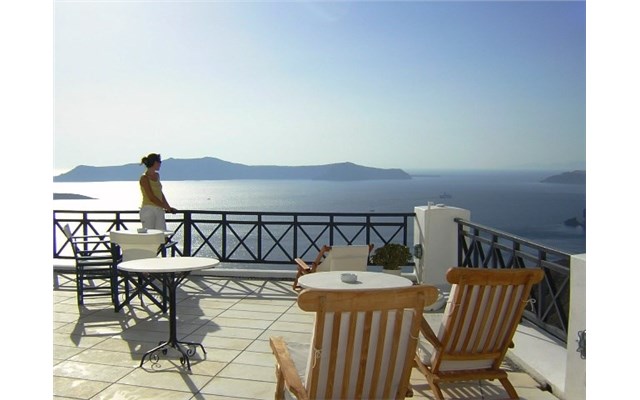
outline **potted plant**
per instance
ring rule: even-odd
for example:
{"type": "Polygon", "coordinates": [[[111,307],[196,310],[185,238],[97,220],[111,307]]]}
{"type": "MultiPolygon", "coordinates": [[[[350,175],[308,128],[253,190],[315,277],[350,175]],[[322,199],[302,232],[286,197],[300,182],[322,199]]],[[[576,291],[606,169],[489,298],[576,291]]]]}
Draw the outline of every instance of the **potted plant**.
{"type": "Polygon", "coordinates": [[[371,262],[376,265],[381,265],[383,268],[383,272],[391,273],[399,275],[401,272],[401,267],[407,264],[411,260],[412,256],[408,247],[404,245],[393,243],[388,243],[383,246],[375,250],[373,255],[371,258],[371,262]]]}

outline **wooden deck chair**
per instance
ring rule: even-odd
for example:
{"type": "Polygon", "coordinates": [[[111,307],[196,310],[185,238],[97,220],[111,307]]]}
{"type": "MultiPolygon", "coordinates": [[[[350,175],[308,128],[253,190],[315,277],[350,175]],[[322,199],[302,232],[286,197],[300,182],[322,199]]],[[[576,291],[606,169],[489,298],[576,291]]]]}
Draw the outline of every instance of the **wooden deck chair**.
{"type": "Polygon", "coordinates": [[[300,399],[358,399],[362,398],[393,399],[404,399],[409,388],[409,381],[424,307],[436,301],[438,291],[435,287],[422,285],[396,289],[337,291],[306,289],[299,294],[298,305],[302,310],[316,312],[311,344],[286,343],[282,337],[270,337],[270,345],[276,359],[276,373],[277,379],[275,399],[284,399],[285,393],[300,399]]]}
{"type": "Polygon", "coordinates": [[[309,273],[331,271],[366,271],[370,252],[373,248],[372,244],[368,245],[329,246],[323,246],[320,250],[314,261],[309,265],[299,257],[295,259],[297,266],[297,274],[292,285],[294,290],[302,289],[297,283],[300,277],[309,273]]]}
{"type": "Polygon", "coordinates": [[[511,398],[517,399],[518,395],[501,366],[508,348],[513,346],[512,339],[529,298],[531,287],[542,280],[544,274],[541,269],[511,269],[507,270],[458,268],[451,268],[447,273],[447,279],[452,285],[450,295],[437,336],[425,320],[420,331],[427,340],[421,339],[414,364],[426,377],[436,399],[444,399],[439,383],[446,382],[488,379],[498,379],[511,398]]]}
{"type": "MultiPolygon", "coordinates": [[[[147,298],[164,312],[168,310],[167,288],[163,282],[148,274],[133,274],[118,270],[116,261],[114,265],[117,276],[117,283],[114,287],[114,303],[116,312],[120,311],[124,306],[129,304],[137,296],[143,301],[143,296],[147,298]],[[124,285],[124,293],[121,301],[119,293],[120,285],[124,285]],[[131,292],[130,285],[135,288],[131,292]]],[[[164,232],[160,231],[138,235],[115,231],[110,231],[110,238],[114,259],[124,261],[157,257],[163,250],[166,241],[164,232]]]]}

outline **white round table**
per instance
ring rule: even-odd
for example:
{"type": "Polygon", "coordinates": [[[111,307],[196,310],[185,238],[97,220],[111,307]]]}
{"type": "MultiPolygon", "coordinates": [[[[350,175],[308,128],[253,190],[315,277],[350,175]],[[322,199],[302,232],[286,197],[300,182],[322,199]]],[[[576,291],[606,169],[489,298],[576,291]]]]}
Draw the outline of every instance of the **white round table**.
{"type": "Polygon", "coordinates": [[[148,229],[143,232],[140,232],[136,229],[129,230],[127,229],[125,230],[120,230],[114,231],[122,234],[135,235],[144,235],[162,233],[166,235],[168,235],[172,233],[173,232],[154,229],[148,229]]]}
{"type": "Polygon", "coordinates": [[[187,342],[177,340],[177,336],[176,289],[180,284],[192,271],[212,268],[219,264],[219,260],[214,258],[200,257],[168,257],[164,258],[149,258],[126,261],[118,264],[118,269],[128,272],[155,275],[165,283],[169,289],[169,316],[170,328],[169,339],[148,351],[143,356],[140,365],[141,367],[148,356],[155,362],[159,359],[158,352],[165,354],[168,346],[176,349],[183,355],[180,359],[181,363],[187,365],[187,369],[190,370],[189,356],[194,355],[198,345],[206,355],[206,351],[201,343],[187,342]],[[187,345],[187,351],[185,352],[180,345],[187,345]]]}
{"type": "Polygon", "coordinates": [[[156,258],[149,258],[126,261],[118,264],[118,268],[128,272],[145,273],[182,273],[216,267],[219,263],[218,259],[206,257],[170,257],[162,258],[158,257],[156,258]]]}
{"type": "Polygon", "coordinates": [[[362,290],[409,287],[414,284],[411,280],[401,276],[379,272],[371,272],[367,271],[347,272],[357,275],[357,280],[352,283],[342,282],[341,275],[347,271],[332,271],[328,272],[317,272],[308,274],[300,277],[298,283],[301,287],[326,290],[362,290]]]}

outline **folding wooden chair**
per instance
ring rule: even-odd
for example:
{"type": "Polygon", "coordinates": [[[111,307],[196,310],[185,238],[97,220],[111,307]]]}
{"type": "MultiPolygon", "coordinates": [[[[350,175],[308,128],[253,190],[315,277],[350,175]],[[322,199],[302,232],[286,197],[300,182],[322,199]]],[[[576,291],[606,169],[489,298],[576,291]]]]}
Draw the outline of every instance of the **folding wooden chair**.
{"type": "Polygon", "coordinates": [[[438,290],[431,286],[414,286],[405,288],[371,290],[329,291],[310,289],[303,290],[298,296],[298,305],[302,310],[316,312],[311,345],[287,344],[282,337],[270,337],[270,344],[276,359],[276,373],[277,379],[275,399],[284,399],[285,391],[299,399],[354,399],[358,398],[401,399],[406,396],[424,307],[434,302],[438,295],[438,290]]]}
{"type": "Polygon", "coordinates": [[[309,273],[328,271],[366,271],[370,252],[373,248],[372,244],[369,245],[330,246],[325,245],[320,250],[314,261],[309,265],[299,257],[295,259],[297,266],[297,274],[292,286],[294,290],[298,290],[302,288],[297,284],[300,277],[309,273]]]}
{"type": "Polygon", "coordinates": [[[446,306],[437,336],[427,322],[423,321],[421,331],[426,339],[420,341],[415,361],[415,365],[426,377],[437,399],[444,399],[439,383],[486,379],[498,379],[512,399],[517,399],[518,395],[501,366],[523,313],[529,298],[531,287],[542,280],[544,274],[541,269],[501,269],[451,268],[447,273],[447,279],[452,285],[449,300],[446,306]]]}
{"type": "Polygon", "coordinates": [[[114,284],[112,277],[112,272],[113,260],[109,240],[107,235],[82,235],[74,234],[68,224],[64,224],[63,232],[71,246],[73,251],[75,262],[75,269],[77,300],[78,305],[84,305],[84,301],[86,297],[107,296],[112,297],[112,288],[114,284]]]}

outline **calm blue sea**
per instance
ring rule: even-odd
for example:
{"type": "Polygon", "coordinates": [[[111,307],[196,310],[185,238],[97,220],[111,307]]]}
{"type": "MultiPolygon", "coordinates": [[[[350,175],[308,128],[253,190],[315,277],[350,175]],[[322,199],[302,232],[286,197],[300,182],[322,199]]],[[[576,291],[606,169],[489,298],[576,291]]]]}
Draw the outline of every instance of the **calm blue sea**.
{"type": "MultiPolygon", "coordinates": [[[[433,171],[406,181],[365,181],[361,182],[236,180],[230,181],[163,181],[164,191],[171,205],[179,209],[230,211],[265,211],[376,212],[413,212],[414,207],[427,205],[430,201],[471,210],[471,220],[569,253],[586,253],[586,234],[583,228],[565,226],[563,222],[575,216],[584,221],[586,205],[586,185],[540,183],[541,179],[564,171],[464,172],[433,171]],[[440,198],[443,193],[449,194],[451,198],[440,198]]],[[[137,181],[126,182],[53,183],[54,193],[74,193],[92,197],[96,200],[54,200],[53,208],[59,210],[137,210],[141,197],[137,181]]]]}

